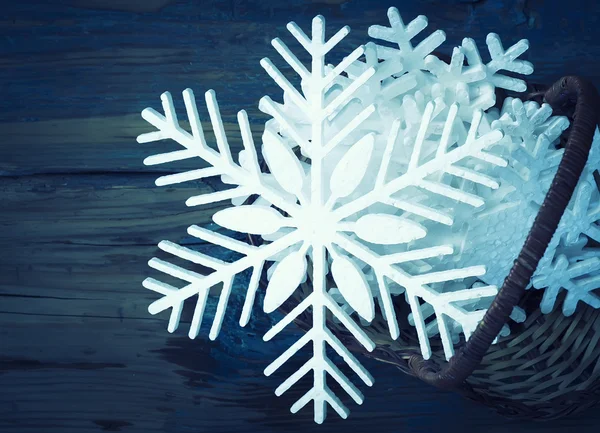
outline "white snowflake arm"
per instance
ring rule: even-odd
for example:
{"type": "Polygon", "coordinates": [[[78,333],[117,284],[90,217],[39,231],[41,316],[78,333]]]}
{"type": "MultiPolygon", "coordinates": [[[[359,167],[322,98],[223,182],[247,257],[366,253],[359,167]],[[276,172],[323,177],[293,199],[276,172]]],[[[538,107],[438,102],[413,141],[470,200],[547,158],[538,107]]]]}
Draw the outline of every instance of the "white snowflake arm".
{"type": "Polygon", "coordinates": [[[390,27],[376,25],[369,27],[368,33],[370,37],[397,44],[399,49],[390,48],[385,46],[377,45],[377,51],[378,57],[385,60],[394,58],[399,56],[404,71],[414,71],[424,69],[424,59],[444,42],[446,37],[442,30],[437,30],[428,36],[415,47],[412,46],[411,40],[428,26],[428,21],[426,17],[421,15],[416,18],[407,25],[405,25],[397,8],[391,6],[388,10],[388,16],[390,27]]]}
{"type": "MultiPolygon", "coordinates": [[[[334,243],[354,256],[367,263],[375,270],[378,280],[379,295],[382,299],[391,336],[395,339],[399,337],[399,330],[389,291],[384,281],[384,277],[388,278],[405,288],[407,297],[414,317],[423,356],[427,360],[431,355],[431,351],[428,334],[418,298],[420,298],[433,308],[438,319],[438,324],[445,354],[448,360],[455,353],[451,339],[451,332],[445,321],[444,316],[460,324],[467,339],[485,314],[485,310],[469,312],[455,304],[463,301],[476,300],[483,297],[495,296],[498,289],[494,286],[488,286],[446,293],[438,293],[429,287],[430,284],[484,275],[486,269],[482,266],[475,266],[467,268],[435,272],[414,276],[410,275],[393,265],[400,257],[381,257],[377,255],[346,235],[338,234],[335,238],[334,243]]],[[[427,257],[433,257],[452,252],[441,246],[434,250],[430,250],[426,252],[417,250],[411,252],[414,256],[427,257]]],[[[397,230],[407,232],[407,226],[397,230]]]]}
{"type": "MultiPolygon", "coordinates": [[[[304,90],[304,96],[297,91],[269,59],[261,59],[261,64],[278,85],[282,88],[301,113],[295,113],[299,117],[304,117],[309,124],[322,123],[330,116],[340,110],[375,73],[375,69],[371,67],[365,70],[348,84],[339,95],[322,107],[316,107],[307,101],[313,98],[312,94],[324,93],[329,87],[333,81],[341,77],[341,73],[351,64],[364,54],[365,46],[360,46],[333,68],[325,68],[324,56],[339,43],[349,32],[349,26],[344,27],[326,42],[309,38],[295,23],[291,22],[287,25],[287,29],[308,52],[311,56],[313,65],[322,64],[323,70],[318,78],[313,75],[317,71],[309,72],[285,44],[279,39],[273,40],[273,45],[282,57],[301,77],[304,90]]],[[[306,154],[310,155],[311,144],[303,135],[283,111],[280,105],[274,102],[269,96],[264,96],[259,103],[259,109],[272,116],[278,124],[292,140],[304,150],[306,154]]],[[[328,151],[344,140],[368,117],[374,112],[374,106],[368,105],[355,118],[330,141],[328,151]]],[[[313,21],[313,32],[316,30],[313,21]]]]}
{"type": "Polygon", "coordinates": [[[450,65],[447,64],[435,56],[431,55],[425,58],[425,65],[429,71],[435,75],[441,83],[447,86],[462,83],[466,84],[481,80],[485,77],[485,69],[483,65],[464,66],[464,54],[459,48],[455,48],[452,55],[450,65]]]}
{"type": "Polygon", "coordinates": [[[484,65],[474,40],[470,38],[463,39],[461,49],[464,53],[470,66],[476,66],[480,65],[485,67],[486,76],[485,80],[498,87],[518,92],[524,92],[527,87],[525,81],[520,79],[506,76],[498,73],[498,71],[503,70],[529,76],[533,71],[533,66],[530,62],[522,60],[517,60],[529,47],[529,42],[524,38],[505,51],[498,35],[494,33],[489,33],[486,39],[488,50],[491,57],[491,61],[484,65]]]}
{"type": "Polygon", "coordinates": [[[189,206],[196,206],[246,196],[253,193],[258,194],[290,215],[296,215],[298,206],[286,200],[283,193],[262,182],[253,140],[245,111],[239,111],[238,116],[244,147],[250,156],[250,162],[248,171],[233,161],[214,91],[206,92],[205,97],[219,152],[207,146],[198,113],[192,89],[186,89],[183,93],[184,100],[192,133],[185,131],[179,124],[175,111],[172,98],[169,92],[165,92],[161,97],[164,112],[164,116],[149,107],[142,111],[142,117],[149,123],[156,127],[158,131],[139,135],[137,142],[146,143],[170,138],[186,149],[150,156],[143,161],[147,165],[156,165],[198,157],[211,164],[209,168],[189,171],[157,178],[156,185],[167,185],[192,180],[197,180],[216,175],[226,175],[239,187],[189,198],[185,203],[189,206]]]}
{"type": "MultiPolygon", "coordinates": [[[[172,307],[168,330],[172,333],[177,329],[183,304],[186,300],[195,295],[199,296],[189,334],[190,338],[195,338],[198,334],[208,293],[211,288],[222,283],[224,286],[221,292],[217,309],[209,337],[214,340],[218,335],[234,277],[248,268],[253,268],[253,274],[242,316],[240,321],[242,326],[247,323],[251,306],[258,286],[258,278],[265,261],[273,255],[301,240],[298,233],[293,233],[267,245],[255,247],[197,226],[191,226],[188,230],[189,234],[195,237],[231,250],[246,253],[246,257],[231,263],[220,263],[214,259],[194,251],[166,241],[160,242],[159,247],[168,253],[192,262],[204,264],[216,270],[210,274],[204,276],[156,258],[150,260],[149,265],[155,269],[186,282],[187,285],[179,289],[149,277],[143,282],[143,286],[164,296],[158,300],[153,302],[148,309],[151,314],[157,314],[172,307]]],[[[244,211],[238,207],[229,209],[244,211]]]]}
{"type": "MultiPolygon", "coordinates": [[[[363,382],[369,386],[373,385],[373,378],[356,359],[328,329],[325,320],[325,310],[329,310],[337,320],[343,324],[367,350],[372,351],[375,345],[347,314],[340,308],[325,290],[324,281],[325,271],[323,267],[325,261],[324,247],[316,247],[313,253],[313,292],[308,296],[265,335],[263,340],[267,341],[275,336],[308,308],[312,306],[313,322],[313,328],[297,341],[265,369],[265,374],[269,375],[273,373],[309,342],[313,342],[313,357],[277,388],[276,394],[281,395],[305,375],[312,371],[314,375],[314,383],[312,388],[292,406],[291,410],[294,414],[312,400],[314,402],[315,422],[320,423],[326,418],[326,404],[331,405],[342,418],[347,418],[348,410],[332,392],[326,382],[325,378],[326,372],[350,395],[357,404],[362,404],[363,396],[347,377],[334,365],[325,353],[326,344],[332,347],[337,354],[342,357],[363,382]]],[[[283,261],[276,271],[284,277],[283,261]]],[[[353,296],[361,296],[359,291],[353,296]]],[[[267,296],[270,291],[267,287],[267,296]]]]}
{"type": "MultiPolygon", "coordinates": [[[[466,178],[474,182],[494,188],[498,186],[496,181],[492,180],[487,176],[457,165],[460,161],[468,157],[479,159],[498,165],[506,165],[506,161],[498,157],[493,157],[485,150],[501,140],[503,136],[502,132],[498,130],[491,131],[477,138],[477,132],[483,115],[481,111],[474,112],[472,122],[465,143],[448,151],[452,143],[452,129],[456,121],[458,106],[454,103],[450,108],[435,157],[421,164],[421,153],[434,108],[434,103],[428,103],[423,118],[410,159],[407,172],[387,183],[380,183],[371,191],[361,197],[334,210],[334,215],[338,221],[363,210],[376,203],[398,204],[393,195],[410,186],[415,186],[432,194],[446,197],[476,207],[482,206],[484,202],[482,198],[445,184],[427,179],[431,175],[437,173],[445,173],[460,178],[466,178]]],[[[384,179],[388,161],[384,160],[380,168],[379,179],[384,179]]],[[[393,146],[396,140],[389,140],[388,145],[393,146]]],[[[429,209],[427,213],[438,214],[435,210],[429,209]]],[[[385,154],[390,156],[390,151],[385,154]]]]}

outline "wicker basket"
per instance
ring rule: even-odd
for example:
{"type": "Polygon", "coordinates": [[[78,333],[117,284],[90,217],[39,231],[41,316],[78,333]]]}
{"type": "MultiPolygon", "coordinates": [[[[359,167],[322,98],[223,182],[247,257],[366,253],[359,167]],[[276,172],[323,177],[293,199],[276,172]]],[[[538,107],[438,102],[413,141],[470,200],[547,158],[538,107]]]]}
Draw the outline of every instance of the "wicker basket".
{"type": "MultiPolygon", "coordinates": [[[[488,405],[505,416],[535,420],[551,420],[586,409],[600,401],[600,311],[581,303],[570,318],[562,314],[560,296],[551,314],[542,314],[539,308],[542,291],[525,289],[547,246],[570,199],[587,159],[596,125],[600,124],[600,99],[594,87],[587,81],[578,77],[564,77],[546,91],[531,86],[528,99],[542,99],[551,104],[556,114],[568,115],[573,125],[560,137],[565,153],[553,182],[520,254],[488,312],[468,342],[460,341],[453,359],[446,362],[440,339],[431,338],[432,356],[427,362],[422,358],[415,328],[406,320],[410,311],[404,301],[395,301],[396,316],[399,320],[400,338],[392,340],[379,310],[372,324],[361,327],[377,346],[373,352],[368,352],[342,327],[330,320],[330,328],[349,349],[380,361],[393,364],[405,373],[418,377],[438,387],[455,390],[467,398],[488,405]],[[528,318],[524,323],[511,323],[511,335],[491,345],[516,304],[524,309],[528,318]]],[[[312,290],[308,279],[289,301],[280,308],[287,313],[312,290]]],[[[310,329],[311,315],[305,312],[294,321],[304,330],[310,329]]]]}
{"type": "MultiPolygon", "coordinates": [[[[544,420],[554,419],[586,409],[600,401],[600,311],[587,306],[580,306],[572,316],[566,317],[562,314],[560,296],[552,313],[543,315],[538,308],[542,293],[538,291],[528,291],[519,304],[529,315],[525,323],[514,323],[511,327],[511,336],[501,339],[490,347],[479,365],[463,383],[456,387],[456,391],[469,399],[491,407],[501,414],[510,417],[544,420]]],[[[411,363],[415,356],[419,356],[420,350],[415,328],[406,321],[399,323],[400,337],[396,340],[390,339],[387,324],[378,312],[377,319],[367,326],[360,327],[377,345],[373,352],[367,352],[348,331],[330,321],[330,328],[350,350],[385,363],[393,364],[403,372],[415,376],[411,363]]],[[[430,361],[441,369],[446,363],[440,339],[431,338],[432,356],[430,361]]],[[[395,301],[396,317],[405,319],[410,312],[405,302],[395,301]]],[[[296,319],[297,326],[306,330],[310,329],[311,317],[307,312],[296,319]]],[[[310,282],[306,282],[297,297],[306,296],[311,292],[310,282]]],[[[283,307],[288,311],[295,305],[291,302],[283,307]]]]}

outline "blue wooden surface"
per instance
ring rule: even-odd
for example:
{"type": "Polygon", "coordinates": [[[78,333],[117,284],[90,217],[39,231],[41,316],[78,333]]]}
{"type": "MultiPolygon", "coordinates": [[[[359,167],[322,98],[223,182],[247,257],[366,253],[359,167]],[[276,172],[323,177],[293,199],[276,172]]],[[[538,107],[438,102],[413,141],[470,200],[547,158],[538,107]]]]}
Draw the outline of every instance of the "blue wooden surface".
{"type": "MultiPolygon", "coordinates": [[[[289,406],[306,390],[302,383],[279,399],[272,393],[283,378],[304,360],[296,359],[273,377],[265,378],[261,371],[299,335],[294,329],[269,344],[260,339],[271,321],[257,310],[255,321],[243,331],[237,325],[241,302],[239,290],[234,293],[230,312],[218,341],[188,340],[184,329],[173,335],[166,333],[166,316],[151,317],[145,309],[154,297],[140,286],[150,272],[145,262],[156,253],[156,243],[162,239],[182,242],[188,224],[209,224],[212,210],[187,209],[183,202],[193,191],[219,188],[215,183],[156,188],[152,184],[159,168],[144,167],[141,160],[170,144],[137,145],[134,136],[149,129],[138,113],[147,106],[159,107],[159,93],[192,87],[199,94],[212,87],[217,92],[228,131],[239,108],[247,109],[258,137],[265,116],[256,109],[258,98],[267,93],[278,99],[281,93],[257,63],[264,55],[279,61],[268,41],[276,36],[290,41],[284,25],[292,19],[305,27],[316,13],[325,15],[330,32],[347,23],[354,29],[342,45],[337,58],[367,39],[366,30],[370,24],[385,24],[389,0],[339,0],[172,0],[32,0],[3,4],[0,20],[0,259],[0,432],[10,433],[122,431],[127,432],[302,432],[306,431],[399,432],[595,432],[600,426],[598,411],[546,424],[506,420],[453,394],[436,390],[400,373],[392,366],[364,360],[377,381],[373,389],[363,389],[367,400],[361,408],[346,400],[353,414],[343,422],[333,412],[323,426],[315,427],[309,407],[295,416],[288,413],[289,406]]],[[[599,6],[596,1],[524,0],[410,0],[396,4],[405,18],[428,15],[431,31],[440,28],[447,32],[446,53],[465,36],[474,37],[481,47],[488,31],[499,33],[506,45],[527,37],[532,45],[528,57],[536,69],[530,81],[548,83],[569,72],[587,76],[600,86],[599,6]]],[[[232,147],[241,146],[233,131],[232,147]]],[[[190,312],[184,312],[184,328],[190,312]]]]}

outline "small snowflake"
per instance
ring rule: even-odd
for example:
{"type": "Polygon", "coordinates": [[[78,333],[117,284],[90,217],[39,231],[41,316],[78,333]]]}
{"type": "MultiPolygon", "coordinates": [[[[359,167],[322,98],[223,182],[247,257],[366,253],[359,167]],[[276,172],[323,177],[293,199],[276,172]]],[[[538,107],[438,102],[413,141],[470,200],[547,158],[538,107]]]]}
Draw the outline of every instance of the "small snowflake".
{"type": "Polygon", "coordinates": [[[506,144],[502,149],[510,151],[509,168],[504,170],[501,176],[504,180],[503,185],[511,185],[514,189],[514,194],[505,199],[515,201],[526,200],[541,205],[546,195],[565,149],[557,149],[555,145],[563,131],[567,129],[569,125],[568,118],[557,116],[552,116],[552,108],[547,104],[539,105],[531,100],[525,103],[515,98],[506,98],[502,110],[500,118],[492,122],[491,127],[504,131],[506,144]]]}
{"type": "Polygon", "coordinates": [[[537,287],[545,287],[543,298],[540,306],[541,310],[544,314],[550,313],[554,308],[559,292],[563,289],[567,291],[562,307],[564,316],[570,316],[575,312],[578,302],[582,301],[596,309],[600,308],[600,296],[592,292],[600,287],[600,256],[593,257],[570,264],[568,258],[564,255],[559,255],[545,276],[533,276],[533,285],[537,287]]]}

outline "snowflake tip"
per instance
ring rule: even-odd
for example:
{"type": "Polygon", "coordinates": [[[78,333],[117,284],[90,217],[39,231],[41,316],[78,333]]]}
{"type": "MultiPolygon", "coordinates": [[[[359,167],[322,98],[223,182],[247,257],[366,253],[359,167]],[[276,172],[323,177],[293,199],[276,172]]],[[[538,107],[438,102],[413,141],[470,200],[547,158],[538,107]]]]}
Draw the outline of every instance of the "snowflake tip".
{"type": "Polygon", "coordinates": [[[397,20],[399,19],[402,23],[401,16],[397,7],[395,7],[393,6],[388,8],[387,15],[390,22],[390,24],[392,20],[397,20]]]}

